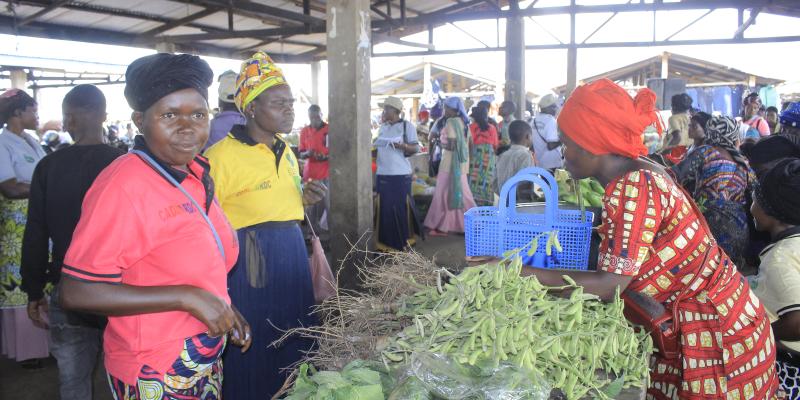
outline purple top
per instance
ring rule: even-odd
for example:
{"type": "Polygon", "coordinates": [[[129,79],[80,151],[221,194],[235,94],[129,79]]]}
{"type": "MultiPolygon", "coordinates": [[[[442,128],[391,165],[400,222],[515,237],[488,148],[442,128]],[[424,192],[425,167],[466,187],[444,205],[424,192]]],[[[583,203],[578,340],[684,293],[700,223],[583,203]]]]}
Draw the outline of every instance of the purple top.
{"type": "Polygon", "coordinates": [[[243,125],[247,122],[244,116],[237,111],[223,111],[210,121],[210,133],[209,138],[203,150],[204,151],[225,137],[234,125],[243,125]]]}

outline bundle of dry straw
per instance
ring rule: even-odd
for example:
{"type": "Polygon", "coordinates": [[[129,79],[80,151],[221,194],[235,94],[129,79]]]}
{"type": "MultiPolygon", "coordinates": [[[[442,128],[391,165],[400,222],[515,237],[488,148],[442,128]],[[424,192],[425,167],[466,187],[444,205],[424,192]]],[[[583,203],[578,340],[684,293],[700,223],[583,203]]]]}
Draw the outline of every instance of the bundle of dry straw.
{"type": "Polygon", "coordinates": [[[320,326],[296,328],[286,332],[284,336],[272,345],[279,346],[285,340],[294,335],[298,335],[316,340],[317,346],[314,350],[310,351],[302,362],[308,362],[323,370],[340,370],[350,362],[357,359],[368,360],[380,360],[380,352],[388,338],[412,324],[411,318],[396,316],[402,298],[422,289],[435,285],[440,268],[431,260],[414,251],[399,253],[376,253],[354,248],[350,252],[357,252],[366,257],[357,257],[363,261],[357,268],[363,289],[361,292],[341,289],[337,289],[337,294],[316,307],[315,311],[321,322],[320,326]]]}

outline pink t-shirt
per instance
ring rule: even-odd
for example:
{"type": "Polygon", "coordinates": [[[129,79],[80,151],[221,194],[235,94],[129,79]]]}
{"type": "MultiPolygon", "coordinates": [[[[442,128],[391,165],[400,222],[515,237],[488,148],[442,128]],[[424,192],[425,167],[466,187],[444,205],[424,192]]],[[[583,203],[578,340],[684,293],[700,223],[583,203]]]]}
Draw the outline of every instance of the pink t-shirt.
{"type": "Polygon", "coordinates": [[[763,118],[757,115],[745,122],[750,128],[758,131],[761,137],[768,136],[771,134],[768,122],[763,118]]]}
{"type": "MultiPolygon", "coordinates": [[[[87,193],[82,208],[82,215],[65,258],[62,272],[71,278],[84,281],[144,286],[190,285],[206,290],[230,302],[227,290],[227,273],[236,262],[239,250],[235,233],[216,201],[211,202],[208,215],[220,237],[225,254],[224,260],[210,228],[189,199],[135,154],[130,153],[117,159],[101,173],[87,193]]],[[[143,365],[165,372],[180,355],[185,339],[207,331],[207,326],[187,312],[173,311],[109,318],[104,335],[105,366],[109,374],[133,386],[143,365]]],[[[202,208],[207,204],[206,190],[200,178],[207,173],[208,164],[202,160],[189,163],[190,171],[180,184],[202,208]]]]}

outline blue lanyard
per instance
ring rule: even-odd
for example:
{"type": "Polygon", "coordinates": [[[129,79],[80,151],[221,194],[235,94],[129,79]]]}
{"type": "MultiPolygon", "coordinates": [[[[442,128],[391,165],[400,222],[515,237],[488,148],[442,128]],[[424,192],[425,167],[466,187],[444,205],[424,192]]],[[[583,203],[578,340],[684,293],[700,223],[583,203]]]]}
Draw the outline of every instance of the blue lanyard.
{"type": "Polygon", "coordinates": [[[226,260],[225,251],[218,233],[210,219],[203,209],[198,204],[192,196],[160,165],[147,154],[139,150],[133,150],[130,152],[137,154],[144,161],[155,169],[175,187],[181,191],[190,201],[199,212],[211,230],[223,259],[226,260]]]}

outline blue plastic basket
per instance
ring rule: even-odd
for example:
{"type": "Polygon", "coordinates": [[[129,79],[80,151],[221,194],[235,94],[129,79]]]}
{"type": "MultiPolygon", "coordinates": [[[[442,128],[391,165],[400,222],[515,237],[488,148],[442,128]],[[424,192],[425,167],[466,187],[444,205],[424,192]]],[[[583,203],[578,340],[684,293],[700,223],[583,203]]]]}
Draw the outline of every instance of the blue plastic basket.
{"type": "Polygon", "coordinates": [[[520,254],[528,265],[545,268],[583,270],[588,270],[593,212],[587,211],[558,209],[558,185],[554,178],[547,170],[531,167],[521,171],[505,183],[501,191],[499,207],[478,207],[468,210],[465,214],[465,236],[467,256],[489,256],[502,257],[508,251],[521,249],[520,254]],[[544,212],[522,213],[517,212],[516,194],[518,186],[523,183],[532,183],[537,185],[543,190],[545,197],[544,212]],[[551,231],[558,231],[558,238],[563,251],[552,250],[551,256],[546,255],[546,235],[539,240],[537,251],[533,257],[528,258],[528,247],[533,238],[542,233],[551,231]]]}

